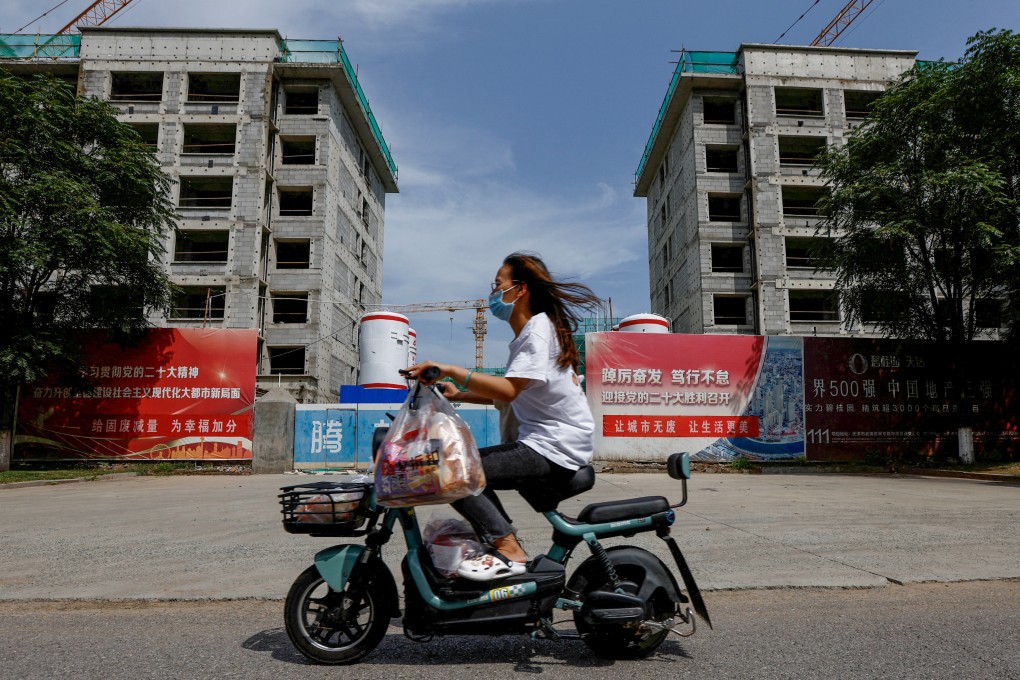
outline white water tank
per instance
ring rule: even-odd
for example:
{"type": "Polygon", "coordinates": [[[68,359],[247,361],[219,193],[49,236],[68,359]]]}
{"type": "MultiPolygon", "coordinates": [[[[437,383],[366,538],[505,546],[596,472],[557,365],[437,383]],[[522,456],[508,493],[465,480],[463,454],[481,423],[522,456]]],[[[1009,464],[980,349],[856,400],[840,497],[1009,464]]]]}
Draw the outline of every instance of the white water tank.
{"type": "Polygon", "coordinates": [[[408,348],[408,366],[412,365],[416,363],[417,353],[417,336],[416,332],[413,328],[409,328],[408,333],[409,337],[408,348]]]}
{"type": "Polygon", "coordinates": [[[385,388],[406,388],[407,384],[397,372],[408,366],[409,324],[407,317],[393,312],[380,311],[365,314],[360,320],[360,360],[359,385],[364,387],[385,388]]]}
{"type": "Polygon", "coordinates": [[[668,334],[670,330],[669,320],[661,316],[653,314],[636,314],[627,317],[621,320],[618,326],[619,332],[640,333],[651,333],[668,334]]]}

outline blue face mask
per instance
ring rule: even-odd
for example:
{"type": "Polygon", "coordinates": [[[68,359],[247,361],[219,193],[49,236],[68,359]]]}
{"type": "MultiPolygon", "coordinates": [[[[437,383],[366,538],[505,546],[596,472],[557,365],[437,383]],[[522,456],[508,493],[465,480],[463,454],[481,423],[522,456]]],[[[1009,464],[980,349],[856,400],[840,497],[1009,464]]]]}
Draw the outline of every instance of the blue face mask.
{"type": "Polygon", "coordinates": [[[491,293],[488,299],[489,307],[492,314],[498,319],[504,321],[508,321],[512,314],[516,300],[513,302],[507,303],[503,301],[503,295],[510,290],[517,287],[518,284],[503,290],[496,290],[491,293]]]}

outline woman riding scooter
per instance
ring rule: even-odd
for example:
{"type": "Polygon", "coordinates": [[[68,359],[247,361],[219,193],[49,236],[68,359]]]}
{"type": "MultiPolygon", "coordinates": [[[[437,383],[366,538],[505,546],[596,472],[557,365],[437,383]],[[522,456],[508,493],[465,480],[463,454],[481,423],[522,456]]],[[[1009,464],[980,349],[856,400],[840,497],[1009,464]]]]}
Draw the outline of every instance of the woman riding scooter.
{"type": "Polygon", "coordinates": [[[521,489],[540,480],[547,486],[558,479],[569,480],[577,469],[590,463],[593,452],[593,418],[576,372],[579,356],[573,338],[578,318],[573,308],[597,306],[602,303],[586,285],[555,280],[539,256],[514,252],[503,261],[492,285],[488,307],[497,318],[509,322],[514,332],[505,377],[482,374],[462,367],[425,361],[406,369],[416,379],[428,367],[438,367],[441,377],[449,377],[458,387],[444,384],[444,395],[453,400],[475,403],[509,402],[519,423],[518,441],[480,449],[487,485],[483,494],[467,497],[452,504],[475,528],[481,539],[493,547],[489,553],[463,561],[458,570],[459,576],[480,582],[524,573],[528,558],[494,490],[521,489]]]}

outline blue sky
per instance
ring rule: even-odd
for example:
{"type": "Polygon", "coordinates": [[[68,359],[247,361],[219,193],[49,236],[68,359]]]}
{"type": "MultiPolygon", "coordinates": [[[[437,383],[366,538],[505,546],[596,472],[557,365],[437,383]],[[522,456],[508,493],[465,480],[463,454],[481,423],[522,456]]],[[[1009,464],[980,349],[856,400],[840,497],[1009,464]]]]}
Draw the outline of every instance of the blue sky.
{"type": "MultiPolygon", "coordinates": [[[[693,2],[644,0],[237,0],[233,2],[137,0],[108,25],[275,28],[287,38],[343,39],[399,168],[400,193],[387,198],[384,263],[384,301],[392,304],[483,298],[504,254],[520,249],[539,252],[556,274],[586,282],[602,297],[612,298],[615,316],[649,311],[644,199],[633,198],[633,175],[672,73],[677,49],[736,50],[741,42],[773,42],[806,10],[811,10],[781,41],[807,45],[838,11],[846,0],[790,0],[693,2]]],[[[972,33],[994,27],[1020,30],[1020,3],[1015,0],[876,0],[836,44],[851,47],[917,50],[921,59],[960,58],[972,33]]],[[[419,356],[468,365],[473,361],[472,312],[417,314],[411,320],[419,335],[419,356]]],[[[0,32],[16,31],[58,0],[0,0],[0,32]]],[[[88,0],[70,0],[25,30],[45,33],[57,30],[88,5],[88,0]]],[[[500,365],[505,359],[509,328],[489,315],[486,365],[500,365]]]]}

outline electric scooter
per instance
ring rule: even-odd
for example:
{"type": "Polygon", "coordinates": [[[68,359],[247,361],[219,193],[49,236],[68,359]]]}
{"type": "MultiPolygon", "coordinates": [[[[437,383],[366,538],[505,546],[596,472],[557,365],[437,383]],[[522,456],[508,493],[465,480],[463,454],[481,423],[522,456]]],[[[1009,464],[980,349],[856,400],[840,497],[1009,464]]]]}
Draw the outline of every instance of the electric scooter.
{"type": "MultiPolygon", "coordinates": [[[[658,648],[671,633],[687,638],[696,631],[695,613],[711,628],[709,613],[684,556],[670,533],[677,516],[673,510],[686,504],[690,464],[687,452],[668,457],[667,474],[681,482],[681,501],[671,504],[666,497],[654,496],[589,504],[574,519],[556,511],[559,503],[593,488],[596,474],[591,466],[581,467],[566,484],[559,480],[555,488],[537,484],[519,491],[532,508],[543,515],[552,527],[552,546],[529,562],[525,573],[485,582],[446,577],[435,568],[423,540],[415,508],[385,508],[376,504],[372,482],[322,482],[284,487],[280,492],[284,527],[288,532],[333,537],[363,537],[363,541],[325,548],[315,555],[313,564],[297,577],[286,598],[284,615],[287,634],[297,649],[311,661],[323,664],[351,664],[360,661],[381,642],[393,618],[401,616],[405,637],[421,642],[443,635],[528,635],[537,639],[584,641],[600,658],[642,658],[658,648]],[[632,536],[653,531],[667,546],[684,584],[683,590],[669,567],[650,551],[629,545],[603,546],[603,539],[632,536]],[[404,605],[402,612],[396,582],[382,558],[382,550],[396,531],[402,532],[407,551],[402,561],[404,605]],[[556,610],[571,612],[576,632],[556,630],[552,619],[556,610]],[[582,542],[591,553],[567,579],[566,564],[582,542]]],[[[373,450],[382,439],[377,431],[373,450]]]]}

